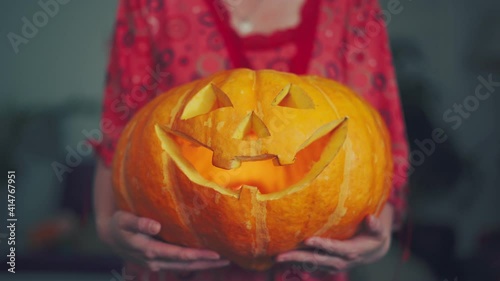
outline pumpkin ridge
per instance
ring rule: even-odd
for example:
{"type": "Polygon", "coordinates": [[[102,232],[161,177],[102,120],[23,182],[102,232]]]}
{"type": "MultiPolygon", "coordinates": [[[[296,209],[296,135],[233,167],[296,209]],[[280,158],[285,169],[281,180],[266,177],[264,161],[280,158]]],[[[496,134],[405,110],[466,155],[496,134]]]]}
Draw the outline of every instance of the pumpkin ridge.
{"type": "Polygon", "coordinates": [[[349,191],[350,175],[350,171],[352,167],[352,162],[355,157],[355,155],[352,149],[352,144],[349,138],[344,142],[346,155],[344,162],[343,170],[343,178],[340,187],[339,198],[335,209],[328,219],[327,223],[319,230],[313,236],[319,236],[323,234],[327,231],[333,226],[339,223],[342,218],[346,214],[347,210],[345,206],[345,202],[348,196],[349,191]]]}
{"type": "Polygon", "coordinates": [[[122,163],[120,165],[120,179],[122,183],[122,195],[131,211],[135,212],[135,208],[133,203],[131,199],[130,192],[128,184],[125,173],[126,169],[125,166],[129,157],[129,152],[131,145],[131,138],[132,132],[134,132],[137,122],[134,121],[131,125],[131,129],[128,133],[127,140],[127,144],[125,149],[122,163]]]}
{"type": "MultiPolygon", "coordinates": [[[[351,106],[356,108],[368,105],[362,98],[362,97],[355,92],[354,91],[355,95],[350,95],[349,90],[342,85],[339,85],[342,87],[339,93],[351,106]]],[[[362,133],[367,135],[368,137],[373,136],[373,132],[371,128],[374,124],[373,117],[369,111],[360,111],[359,114],[361,115],[360,119],[366,121],[359,124],[363,126],[364,130],[358,130],[362,133]]],[[[377,188],[377,176],[378,176],[373,167],[375,165],[373,156],[369,159],[370,163],[365,170],[366,172],[366,178],[368,178],[370,182],[369,182],[368,186],[377,188]]],[[[365,199],[362,210],[360,210],[360,213],[367,214],[371,213],[372,205],[370,201],[374,199],[369,196],[361,196],[365,199]]],[[[364,144],[369,147],[366,149],[369,151],[375,152],[377,148],[375,147],[373,142],[371,141],[364,144]]],[[[337,82],[331,81],[327,81],[326,80],[327,84],[333,84],[337,82]]],[[[364,193],[368,194],[370,191],[363,190],[364,193]]]]}
{"type": "Polygon", "coordinates": [[[304,77],[304,79],[307,83],[316,89],[321,93],[324,98],[328,103],[337,116],[338,118],[340,115],[336,107],[331,99],[326,93],[323,89],[323,88],[313,83],[311,83],[310,79],[313,78],[317,78],[313,76],[308,76],[304,77]]]}
{"type": "MultiPolygon", "coordinates": [[[[363,111],[361,113],[366,121],[362,123],[365,129],[368,136],[374,135],[370,127],[374,125],[373,117],[370,111],[363,111]]],[[[363,101],[359,95],[349,96],[346,92],[342,91],[342,94],[348,101],[354,107],[358,107],[363,106],[363,101]]],[[[370,186],[377,186],[376,181],[377,183],[377,176],[378,176],[375,172],[373,168],[369,170],[371,174],[367,177],[371,179],[370,186]]],[[[370,205],[369,203],[370,197],[366,197],[365,206],[366,206],[363,212],[367,213],[370,205]]],[[[377,149],[373,142],[368,142],[369,147],[369,151],[376,151],[377,149]]],[[[374,156],[370,160],[372,165],[369,167],[373,167],[376,165],[374,156]]]]}
{"type": "MultiPolygon", "coordinates": [[[[157,108],[162,103],[158,102],[162,99],[158,98],[157,100],[147,106],[143,107],[133,118],[128,126],[132,126],[129,137],[126,143],[126,148],[124,156],[124,161],[125,165],[129,163],[128,158],[129,160],[130,148],[134,142],[134,140],[132,137],[132,133],[137,134],[136,130],[141,129],[140,137],[144,137],[147,126],[146,125],[157,108]],[[151,107],[149,112],[145,110],[149,108],[147,107],[151,107]],[[137,124],[142,125],[142,129],[139,125],[138,129],[137,124]]],[[[128,182],[127,180],[124,184],[128,195],[131,191],[128,182]]],[[[130,208],[135,211],[135,206],[131,205],[130,208]]],[[[125,171],[127,169],[124,167],[125,171]]]]}
{"type": "Polygon", "coordinates": [[[180,184],[179,175],[175,171],[175,166],[166,164],[173,160],[167,158],[166,152],[162,158],[167,162],[162,162],[166,170],[169,170],[165,174],[175,175],[171,179],[173,184],[168,185],[168,189],[172,196],[178,204],[176,204],[175,208],[179,217],[181,222],[185,228],[189,231],[196,240],[201,247],[202,241],[195,231],[192,223],[190,219],[190,215],[188,212],[188,208],[183,197],[181,192],[178,190],[182,184],[180,184]]]}
{"type": "MultiPolygon", "coordinates": [[[[254,253],[254,257],[264,256],[266,254],[268,245],[270,241],[269,238],[269,232],[267,226],[267,201],[262,201],[257,199],[257,196],[252,196],[252,201],[251,199],[252,207],[251,212],[255,220],[255,230],[256,234],[255,239],[255,248],[253,249],[254,253]]],[[[255,192],[259,193],[258,188],[255,192]]]]}
{"type": "Polygon", "coordinates": [[[192,89],[189,89],[187,90],[179,96],[180,102],[176,103],[174,107],[172,109],[172,113],[171,111],[168,127],[172,127],[180,114],[181,114],[182,105],[186,103],[187,103],[187,99],[192,91],[192,89]]]}

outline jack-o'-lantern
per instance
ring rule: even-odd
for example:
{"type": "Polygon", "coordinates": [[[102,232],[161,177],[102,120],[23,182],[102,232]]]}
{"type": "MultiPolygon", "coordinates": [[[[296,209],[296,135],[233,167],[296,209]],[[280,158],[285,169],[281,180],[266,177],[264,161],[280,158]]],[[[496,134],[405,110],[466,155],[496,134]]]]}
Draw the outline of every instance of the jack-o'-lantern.
{"type": "Polygon", "coordinates": [[[157,97],[138,112],[126,127],[120,139],[114,161],[113,183],[120,208],[159,221],[163,227],[158,237],[170,243],[191,247],[211,249],[243,267],[260,270],[269,268],[277,254],[300,247],[305,239],[314,236],[345,239],[355,234],[366,214],[379,214],[390,190],[392,170],[389,135],[381,117],[371,106],[346,87],[336,82],[316,76],[301,76],[269,70],[236,69],[219,73],[175,88],[157,97]]]}

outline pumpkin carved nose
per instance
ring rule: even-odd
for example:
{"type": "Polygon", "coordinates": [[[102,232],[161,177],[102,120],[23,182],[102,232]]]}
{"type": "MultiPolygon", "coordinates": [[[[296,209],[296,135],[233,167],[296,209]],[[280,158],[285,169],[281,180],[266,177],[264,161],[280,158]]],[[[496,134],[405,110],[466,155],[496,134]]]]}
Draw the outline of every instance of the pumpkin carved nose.
{"type": "Polygon", "coordinates": [[[239,124],[233,134],[231,138],[242,140],[253,140],[261,138],[269,137],[270,133],[267,127],[261,119],[252,111],[251,113],[247,114],[243,120],[239,124]]]}

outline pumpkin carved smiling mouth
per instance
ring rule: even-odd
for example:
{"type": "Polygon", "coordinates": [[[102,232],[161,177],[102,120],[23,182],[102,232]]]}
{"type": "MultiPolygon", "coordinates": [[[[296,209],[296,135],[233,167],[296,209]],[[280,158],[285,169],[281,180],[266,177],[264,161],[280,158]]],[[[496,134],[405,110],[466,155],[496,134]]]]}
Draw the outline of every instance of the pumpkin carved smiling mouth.
{"type": "Polygon", "coordinates": [[[257,196],[261,199],[274,199],[290,193],[298,191],[307,186],[328,166],[338,153],[346,138],[348,118],[344,118],[329,122],[316,130],[298,149],[295,156],[295,160],[292,164],[281,165],[277,155],[268,154],[249,157],[241,156],[235,156],[240,165],[232,169],[225,169],[215,166],[213,151],[190,137],[162,126],[156,124],[156,133],[160,140],[165,153],[164,158],[172,160],[175,164],[190,181],[199,185],[215,189],[223,194],[239,197],[239,193],[242,187],[256,187],[260,192],[257,196]]]}
{"type": "Polygon", "coordinates": [[[191,182],[236,194],[244,186],[257,188],[261,195],[293,192],[309,185],[335,157],[345,141],[347,134],[347,118],[337,119],[320,115],[318,121],[308,126],[306,122],[292,121],[311,113],[318,113],[318,106],[310,95],[300,87],[291,83],[285,84],[272,100],[263,101],[258,98],[259,94],[254,92],[255,101],[245,104],[240,102],[236,93],[232,92],[233,100],[220,88],[213,83],[208,84],[186,96],[181,109],[177,113],[171,126],[156,125],[156,131],[165,152],[164,160],[171,159],[182,172],[191,182]],[[286,128],[280,127],[277,121],[280,114],[290,121],[286,128]],[[222,123],[221,129],[216,124],[216,129],[209,129],[213,126],[212,119],[222,123]]]}

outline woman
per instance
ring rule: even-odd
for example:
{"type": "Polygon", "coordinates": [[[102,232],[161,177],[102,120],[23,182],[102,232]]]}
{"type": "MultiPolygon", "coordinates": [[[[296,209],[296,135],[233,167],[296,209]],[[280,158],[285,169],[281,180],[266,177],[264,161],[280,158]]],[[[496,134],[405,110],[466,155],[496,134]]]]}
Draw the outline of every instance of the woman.
{"type": "Polygon", "coordinates": [[[390,245],[391,232],[399,222],[404,205],[405,163],[407,152],[403,120],[385,27],[376,0],[308,0],[188,0],[120,0],[106,85],[102,124],[105,138],[96,148],[100,156],[95,183],[95,204],[99,236],[127,260],[127,274],[142,280],[348,280],[344,271],[359,264],[370,263],[384,256],[390,245]],[[126,123],[137,110],[155,96],[173,87],[224,69],[238,67],[261,69],[266,68],[303,74],[316,74],[334,79],[350,86],[381,112],[390,130],[392,140],[396,174],[393,192],[380,217],[367,216],[363,230],[351,240],[339,241],[312,237],[304,242],[312,251],[293,251],[276,256],[277,265],[271,270],[264,272],[245,271],[223,259],[213,251],[183,248],[153,239],[162,226],[158,222],[116,210],[112,196],[110,163],[118,137],[126,123]],[[325,254],[318,257],[317,250],[322,250],[325,254]]]}

